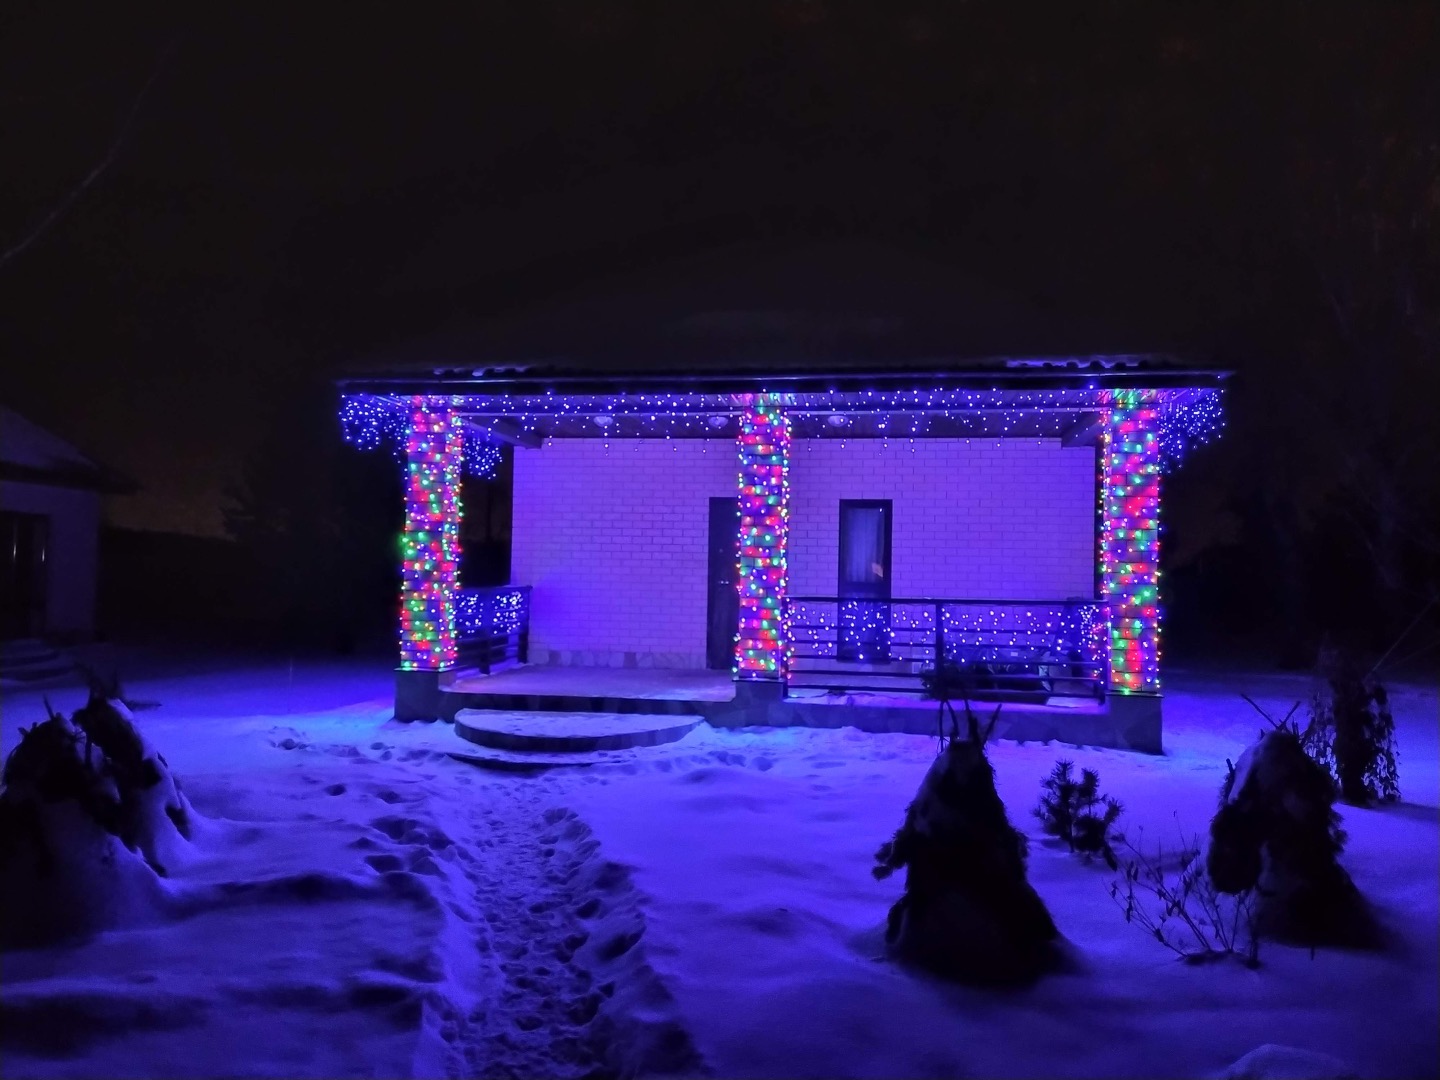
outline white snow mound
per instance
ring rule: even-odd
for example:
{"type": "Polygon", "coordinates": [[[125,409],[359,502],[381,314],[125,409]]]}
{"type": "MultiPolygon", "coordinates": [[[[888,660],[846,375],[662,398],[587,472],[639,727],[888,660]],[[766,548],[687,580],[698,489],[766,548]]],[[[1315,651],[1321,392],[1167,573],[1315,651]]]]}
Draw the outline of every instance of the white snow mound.
{"type": "Polygon", "coordinates": [[[1250,1052],[1230,1066],[1221,1076],[1221,1080],[1360,1080],[1358,1073],[1338,1059],[1328,1055],[1277,1044],[1265,1044],[1250,1052]]]}

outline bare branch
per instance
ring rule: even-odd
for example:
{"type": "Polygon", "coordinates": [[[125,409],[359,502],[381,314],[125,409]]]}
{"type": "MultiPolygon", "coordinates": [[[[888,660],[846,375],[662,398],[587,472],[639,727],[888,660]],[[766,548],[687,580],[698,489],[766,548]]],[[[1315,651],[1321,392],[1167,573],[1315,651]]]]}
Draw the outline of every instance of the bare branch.
{"type": "Polygon", "coordinates": [[[169,44],[161,55],[150,75],[137,94],[102,159],[26,233],[13,245],[0,252],[0,270],[30,247],[65,215],[88,189],[106,173],[117,158],[151,90],[179,46],[178,39],[169,44]]]}

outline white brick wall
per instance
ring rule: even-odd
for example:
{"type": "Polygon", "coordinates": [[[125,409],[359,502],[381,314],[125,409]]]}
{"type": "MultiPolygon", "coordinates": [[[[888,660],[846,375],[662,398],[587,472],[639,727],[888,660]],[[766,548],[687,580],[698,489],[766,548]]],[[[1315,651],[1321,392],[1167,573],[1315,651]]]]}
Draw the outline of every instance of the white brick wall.
{"type": "MultiPolygon", "coordinates": [[[[662,664],[702,666],[705,651],[707,552],[709,498],[734,495],[738,468],[733,440],[612,441],[564,439],[515,454],[512,581],[532,585],[531,650],[538,660],[552,651],[590,653],[589,662],[612,662],[617,653],[636,652],[662,664]]],[[[1096,498],[1094,448],[1062,448],[1057,440],[938,440],[894,441],[796,440],[791,458],[791,590],[797,594],[834,595],[838,560],[838,502],[852,497],[893,500],[893,595],[901,596],[1048,599],[1093,595],[1096,498]]]]}
{"type": "MultiPolygon", "coordinates": [[[[550,650],[649,654],[673,666],[705,666],[709,498],[735,496],[739,462],[734,440],[616,440],[607,445],[600,440],[557,439],[536,450],[515,450],[512,581],[533,586],[530,647],[537,660],[550,650]]],[[[584,658],[602,664],[606,657],[584,658]]]]}
{"type": "Polygon", "coordinates": [[[791,452],[791,593],[834,596],[837,583],[839,500],[844,499],[892,499],[892,595],[910,597],[1046,600],[1095,595],[1096,452],[1091,447],[1063,448],[1058,440],[930,439],[890,441],[797,440],[791,452]]]}
{"type": "Polygon", "coordinates": [[[48,518],[45,633],[87,639],[94,634],[97,579],[97,549],[102,497],[95,491],[20,482],[0,481],[0,507],[7,511],[42,515],[48,518]]]}

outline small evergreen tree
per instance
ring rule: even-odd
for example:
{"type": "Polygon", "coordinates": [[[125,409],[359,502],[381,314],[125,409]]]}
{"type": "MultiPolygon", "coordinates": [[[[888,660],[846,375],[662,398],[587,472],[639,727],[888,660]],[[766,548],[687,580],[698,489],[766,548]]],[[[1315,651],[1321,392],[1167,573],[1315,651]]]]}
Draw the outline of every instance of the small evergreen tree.
{"type": "Polygon", "coordinates": [[[1080,854],[1088,860],[1099,854],[1112,870],[1118,869],[1118,861],[1111,844],[1112,830],[1123,810],[1122,803],[1110,796],[1101,796],[1098,787],[1098,773],[1092,769],[1082,769],[1078,781],[1073,774],[1074,762],[1060,759],[1042,785],[1042,795],[1034,813],[1041,823],[1043,831],[1064,841],[1071,852],[1080,854]]]}
{"type": "Polygon", "coordinates": [[[1310,708],[1311,718],[1306,740],[1307,749],[1320,764],[1325,766],[1338,786],[1342,800],[1356,806],[1398,799],[1399,791],[1393,720],[1385,686],[1371,675],[1364,674],[1354,654],[1338,648],[1324,648],[1319,657],[1318,672],[1324,684],[1313,695],[1310,708]]]}

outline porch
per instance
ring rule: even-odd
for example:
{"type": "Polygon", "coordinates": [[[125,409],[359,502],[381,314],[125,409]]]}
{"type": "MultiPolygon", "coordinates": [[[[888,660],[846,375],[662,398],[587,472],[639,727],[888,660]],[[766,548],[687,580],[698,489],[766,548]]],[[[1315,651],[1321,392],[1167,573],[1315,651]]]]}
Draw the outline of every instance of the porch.
{"type": "MultiPolygon", "coordinates": [[[[451,721],[461,710],[474,709],[528,714],[532,731],[544,732],[556,727],[545,720],[546,713],[569,718],[578,713],[694,717],[718,727],[853,727],[865,732],[931,734],[937,730],[937,705],[916,695],[872,690],[830,691],[804,687],[782,694],[769,682],[736,682],[726,672],[638,668],[573,667],[525,664],[488,674],[461,670],[440,690],[443,717],[451,721]]],[[[1159,711],[1133,709],[1138,699],[1123,696],[1106,699],[1063,696],[1046,699],[1003,703],[996,737],[1022,741],[1050,741],[1156,752],[1160,750],[1159,711]]],[[[992,709],[996,703],[977,698],[977,708],[992,709]]]]}
{"type": "Polygon", "coordinates": [[[1161,462],[1178,456],[1213,423],[1217,394],[1192,372],[1144,373],[1128,358],[1084,372],[1012,361],[983,378],[934,372],[934,383],[881,373],[778,377],[784,389],[758,389],[750,376],[618,377],[599,383],[557,381],[553,389],[531,375],[435,372],[451,393],[422,392],[418,385],[372,383],[346,400],[347,429],[361,446],[402,439],[408,473],[396,715],[402,719],[451,718],[460,708],[697,715],[724,726],[855,726],[874,731],[932,731],[936,706],[924,699],[925,675],[943,663],[963,668],[972,700],[1004,703],[1003,735],[1152,750],[1160,749],[1158,555],[1161,462]],[[514,460],[511,585],[490,591],[459,588],[461,474],[491,467],[504,452],[514,460]]]}
{"type": "MultiPolygon", "coordinates": [[[[448,721],[465,709],[536,714],[622,714],[696,717],[720,727],[776,726],[853,727],[870,732],[929,734],[936,730],[938,704],[924,697],[923,677],[938,655],[973,674],[972,700],[980,707],[1002,706],[998,737],[1027,741],[1057,741],[1159,752],[1160,715],[1151,698],[1107,697],[1103,608],[1096,602],[897,598],[882,604],[831,597],[789,597],[785,608],[796,647],[780,681],[735,679],[731,671],[640,666],[529,664],[524,650],[529,636],[529,588],[461,589],[456,607],[470,616],[459,625],[459,656],[483,659],[483,664],[462,662],[440,682],[441,716],[448,721]]],[[[536,715],[529,727],[546,731],[544,716],[536,715]]]]}

